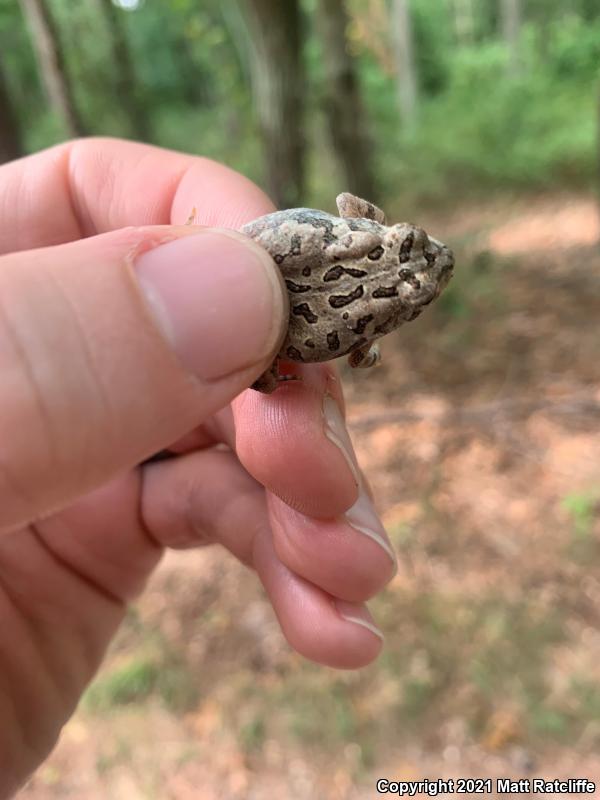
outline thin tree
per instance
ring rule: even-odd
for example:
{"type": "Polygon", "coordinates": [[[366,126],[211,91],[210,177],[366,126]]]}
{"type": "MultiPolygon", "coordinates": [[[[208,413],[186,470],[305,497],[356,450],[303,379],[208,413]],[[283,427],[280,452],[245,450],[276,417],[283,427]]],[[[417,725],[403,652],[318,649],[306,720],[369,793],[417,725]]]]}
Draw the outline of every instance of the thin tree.
{"type": "Polygon", "coordinates": [[[510,77],[518,77],[522,69],[519,44],[521,24],[521,0],[501,0],[500,7],[503,38],[507,48],[508,54],[507,72],[510,77]]]}
{"type": "Polygon", "coordinates": [[[305,79],[301,55],[301,21],[298,0],[238,0],[246,26],[243,46],[247,46],[248,59],[251,75],[253,99],[264,146],[267,190],[277,205],[284,208],[300,205],[304,187],[304,154],[305,150],[303,116],[305,79]]]}
{"type": "Polygon", "coordinates": [[[149,140],[151,129],[147,106],[144,101],[141,87],[137,78],[124,23],[122,18],[126,12],[118,8],[112,0],[95,0],[96,6],[104,18],[108,32],[115,78],[115,90],[116,96],[126,109],[129,118],[132,134],[142,140],[149,140]]]}
{"type": "MultiPolygon", "coordinates": [[[[596,126],[596,157],[597,161],[596,166],[596,178],[597,182],[596,186],[597,190],[597,214],[600,221],[600,86],[597,90],[596,126]]],[[[598,243],[600,246],[600,241],[598,243]]]]}
{"type": "Polygon", "coordinates": [[[17,113],[15,109],[9,87],[7,82],[3,64],[0,62],[0,163],[12,160],[19,157],[24,154],[24,146],[22,140],[22,132],[20,127],[17,113]]]}
{"type": "Polygon", "coordinates": [[[61,121],[69,136],[78,136],[85,132],[83,123],[78,112],[56,28],[46,0],[20,0],[21,8],[29,28],[37,61],[40,78],[43,84],[51,107],[61,121]]]}
{"type": "Polygon", "coordinates": [[[473,0],[453,0],[452,6],[455,32],[458,44],[463,45],[472,43],[474,37],[475,19],[473,4],[473,0]]]}
{"type": "Polygon", "coordinates": [[[413,34],[409,4],[409,0],[392,0],[391,12],[391,29],[396,59],[396,76],[399,104],[404,125],[409,128],[415,126],[417,115],[418,91],[413,46],[413,34]]]}
{"type": "Polygon", "coordinates": [[[366,113],[362,102],[354,60],[349,51],[346,34],[349,20],[343,0],[319,0],[317,13],[318,31],[322,48],[322,56],[326,77],[323,103],[335,155],[339,162],[345,183],[344,189],[374,201],[377,194],[370,156],[370,143],[366,127],[366,113]]]}

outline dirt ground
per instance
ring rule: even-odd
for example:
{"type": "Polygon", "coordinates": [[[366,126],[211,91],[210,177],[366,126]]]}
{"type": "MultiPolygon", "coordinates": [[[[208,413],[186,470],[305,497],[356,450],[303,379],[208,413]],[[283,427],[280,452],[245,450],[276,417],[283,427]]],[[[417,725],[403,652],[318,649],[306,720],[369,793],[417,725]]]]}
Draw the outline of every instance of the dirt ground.
{"type": "Polygon", "coordinates": [[[370,607],[386,635],[386,649],[376,664],[354,673],[339,673],[305,663],[288,649],[254,577],[218,550],[169,554],[121,631],[105,665],[50,759],[20,794],[20,799],[81,798],[85,800],[289,798],[296,800],[360,800],[376,796],[375,779],[412,780],[456,777],[585,778],[600,782],[600,353],[600,228],[593,198],[555,195],[517,203],[501,202],[419,222],[456,249],[457,274],[445,296],[420,319],[383,341],[383,365],[373,372],[345,373],[350,431],[400,560],[399,574],[370,607]]]}

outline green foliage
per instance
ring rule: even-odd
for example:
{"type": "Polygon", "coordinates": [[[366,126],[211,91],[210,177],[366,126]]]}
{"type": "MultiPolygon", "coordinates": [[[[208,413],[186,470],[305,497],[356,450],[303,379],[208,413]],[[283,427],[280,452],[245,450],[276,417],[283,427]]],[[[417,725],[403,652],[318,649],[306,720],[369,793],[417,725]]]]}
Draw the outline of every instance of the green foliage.
{"type": "Polygon", "coordinates": [[[507,53],[501,42],[493,41],[458,49],[451,58],[445,92],[424,101],[420,128],[414,133],[381,140],[381,170],[387,178],[387,192],[393,192],[393,186],[411,187],[418,199],[433,200],[459,199],[480,191],[517,189],[521,190],[571,186],[591,186],[595,172],[595,152],[597,76],[600,63],[600,20],[592,27],[577,19],[567,24],[559,20],[548,26],[544,34],[545,56],[542,60],[540,32],[531,27],[525,29],[523,36],[524,75],[514,80],[505,77],[507,53]],[[577,58],[569,54],[578,49],[577,58]],[[384,171],[383,164],[392,168],[384,171]]]}
{"type": "Polygon", "coordinates": [[[553,76],[557,79],[569,79],[581,82],[595,80],[599,77],[600,61],[600,20],[590,24],[578,16],[572,15],[552,25],[549,39],[546,43],[541,41],[542,31],[534,29],[530,31],[530,35],[539,50],[547,47],[547,64],[553,76]]]}
{"type": "Polygon", "coordinates": [[[600,514],[600,506],[599,501],[600,495],[598,491],[588,491],[586,492],[574,492],[569,494],[563,499],[562,506],[569,516],[571,524],[571,538],[567,550],[569,557],[576,562],[587,564],[597,560],[599,553],[599,548],[597,537],[593,536],[594,525],[600,514]]]}
{"type": "Polygon", "coordinates": [[[565,726],[572,731],[572,720],[566,719],[561,727],[562,711],[549,709],[547,704],[548,686],[545,670],[550,652],[565,639],[564,621],[559,613],[536,603],[535,599],[517,598],[510,600],[498,593],[489,593],[472,601],[458,595],[443,595],[433,591],[407,593],[404,603],[406,607],[406,624],[398,623],[403,618],[403,606],[382,609],[390,616],[388,629],[378,608],[378,617],[386,629],[391,631],[394,619],[397,628],[380,660],[383,683],[388,679],[398,685],[385,716],[393,716],[404,732],[421,728],[427,718],[433,725],[440,716],[460,715],[467,718],[474,734],[483,735],[493,709],[516,708],[529,729],[560,739],[565,726]]]}
{"type": "Polygon", "coordinates": [[[540,705],[531,713],[531,727],[534,732],[541,736],[558,741],[569,738],[572,731],[568,716],[563,712],[556,709],[550,708],[540,705]]]}
{"type": "Polygon", "coordinates": [[[579,538],[586,538],[590,535],[594,521],[597,512],[596,507],[598,502],[597,493],[573,493],[566,496],[563,501],[563,507],[568,513],[572,521],[575,535],[579,538]]]}
{"type": "Polygon", "coordinates": [[[84,704],[89,710],[106,712],[115,707],[133,704],[141,704],[151,698],[158,698],[166,707],[176,711],[185,710],[192,706],[196,698],[196,683],[188,672],[183,664],[164,650],[153,648],[148,652],[139,652],[101,676],[90,686],[84,697],[84,704]]]}
{"type": "Polygon", "coordinates": [[[264,743],[266,736],[266,729],[265,720],[259,716],[255,716],[240,727],[240,737],[242,746],[245,751],[249,753],[260,751],[264,743]]]}
{"type": "Polygon", "coordinates": [[[297,739],[307,744],[328,746],[350,740],[357,736],[359,721],[353,708],[351,696],[341,681],[329,686],[327,694],[324,698],[321,684],[317,679],[314,685],[309,681],[303,692],[302,702],[298,703],[285,692],[286,698],[285,702],[292,702],[293,713],[290,717],[289,732],[297,739]]]}
{"type": "Polygon", "coordinates": [[[561,702],[548,703],[537,707],[531,717],[531,726],[533,731],[543,736],[558,741],[571,742],[583,735],[588,740],[588,745],[597,748],[600,744],[600,733],[598,729],[598,722],[600,718],[600,691],[596,682],[587,675],[574,674],[569,682],[566,695],[561,702]]]}
{"type": "Polygon", "coordinates": [[[132,742],[121,736],[117,736],[110,742],[108,751],[99,753],[96,759],[95,768],[98,775],[103,776],[119,765],[130,762],[133,754],[132,742]]]}
{"type": "MultiPolygon", "coordinates": [[[[40,119],[39,108],[44,104],[35,61],[28,34],[24,24],[17,4],[6,0],[0,0],[0,61],[4,71],[14,104],[20,116],[22,129],[27,130],[37,126],[40,119]]],[[[59,135],[60,130],[58,126],[55,131],[46,130],[42,142],[51,141],[59,135]]]]}
{"type": "MultiPolygon", "coordinates": [[[[497,3],[490,0],[475,4],[468,35],[458,35],[452,4],[438,0],[411,0],[416,70],[420,89],[419,120],[415,131],[404,131],[398,109],[396,80],[369,39],[352,41],[371,124],[376,171],[387,196],[407,203],[451,202],[492,190],[530,190],[569,186],[589,188],[595,174],[596,111],[600,57],[600,10],[592,0],[523,0],[524,21],[520,43],[522,70],[518,77],[509,77],[497,3]]],[[[222,160],[260,181],[261,150],[256,131],[247,63],[247,40],[237,5],[214,1],[170,0],[164,3],[140,3],[134,10],[114,9],[133,64],[136,97],[149,120],[148,138],[160,145],[203,154],[222,160]]],[[[77,104],[90,133],[127,136],[137,129],[132,123],[135,102],[117,90],[119,79],[110,25],[101,2],[73,4],[66,0],[47,0],[57,26],[77,104]]],[[[0,50],[30,151],[62,139],[61,124],[47,111],[31,41],[17,3],[0,0],[0,50]]],[[[321,53],[313,23],[308,25],[304,49],[308,70],[307,97],[313,200],[327,197],[336,178],[322,120],[323,75],[321,53]]],[[[371,24],[367,5],[356,2],[348,5],[363,26],[371,24]]],[[[306,22],[314,20],[317,0],[302,0],[306,22]]],[[[393,42],[384,42],[388,30],[372,35],[393,53],[393,42]]]]}
{"type": "Polygon", "coordinates": [[[422,92],[427,96],[437,96],[447,87],[448,77],[449,58],[452,50],[452,28],[448,5],[441,5],[437,0],[419,0],[412,5],[412,22],[414,33],[414,51],[416,70],[422,92]]]}

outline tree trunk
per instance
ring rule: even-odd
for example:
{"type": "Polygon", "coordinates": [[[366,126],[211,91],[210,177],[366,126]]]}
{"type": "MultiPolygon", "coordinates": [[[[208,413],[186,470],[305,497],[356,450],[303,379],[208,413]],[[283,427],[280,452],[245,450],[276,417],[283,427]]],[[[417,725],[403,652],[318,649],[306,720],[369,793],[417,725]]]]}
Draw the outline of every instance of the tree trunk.
{"type": "Polygon", "coordinates": [[[346,32],[349,20],[343,0],[319,0],[317,21],[326,79],[324,106],[335,156],[339,162],[345,182],[344,190],[375,202],[378,200],[370,157],[371,147],[366,128],[366,115],[361,99],[354,61],[347,48],[346,32]]]}
{"type": "Polygon", "coordinates": [[[418,96],[416,73],[413,52],[413,38],[409,4],[409,0],[393,0],[391,9],[392,21],[391,27],[396,59],[396,73],[398,96],[403,124],[410,129],[416,125],[418,96]]]}
{"type": "MultiPolygon", "coordinates": [[[[597,182],[596,186],[597,192],[597,211],[599,222],[600,220],[600,89],[597,89],[597,98],[596,121],[596,178],[597,182]]],[[[598,243],[600,247],[600,239],[598,243]]]]}
{"type": "Polygon", "coordinates": [[[26,19],[31,34],[33,47],[37,58],[40,77],[46,91],[51,107],[62,122],[69,136],[78,136],[86,131],[77,110],[72,89],[65,66],[62,52],[56,29],[47,4],[47,0],[20,0],[21,8],[26,19]]]}
{"type": "Polygon", "coordinates": [[[122,18],[124,14],[111,0],[96,0],[99,11],[103,14],[109,34],[111,51],[113,62],[113,73],[115,77],[115,90],[118,101],[125,107],[130,123],[132,135],[137,138],[148,142],[151,138],[151,127],[149,118],[139,82],[136,77],[135,70],[122,18]]]}
{"type": "Polygon", "coordinates": [[[22,141],[22,137],[17,115],[6,79],[5,73],[2,64],[0,64],[0,164],[17,158],[24,154],[24,147],[22,141]]]}
{"type": "Polygon", "coordinates": [[[510,77],[518,77],[521,72],[521,64],[519,43],[521,22],[521,4],[520,0],[501,0],[501,8],[500,6],[503,37],[508,51],[508,57],[507,72],[510,77]]]}
{"type": "Polygon", "coordinates": [[[466,45],[473,42],[475,25],[473,4],[473,0],[453,0],[454,24],[457,41],[459,45],[466,45]]]}
{"type": "Polygon", "coordinates": [[[300,206],[304,187],[304,138],[303,111],[304,73],[301,57],[300,11],[297,0],[239,0],[249,34],[246,40],[251,73],[253,96],[265,153],[267,190],[278,206],[283,208],[300,206]]]}

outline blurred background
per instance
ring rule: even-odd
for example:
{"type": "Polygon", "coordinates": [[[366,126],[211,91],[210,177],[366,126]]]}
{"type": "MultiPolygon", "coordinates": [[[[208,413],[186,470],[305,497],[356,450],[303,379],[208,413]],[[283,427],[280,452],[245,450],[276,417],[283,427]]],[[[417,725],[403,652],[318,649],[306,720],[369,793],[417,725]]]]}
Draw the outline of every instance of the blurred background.
{"type": "Polygon", "coordinates": [[[374,372],[344,372],[350,429],[401,563],[398,575],[370,607],[388,639],[376,665],[347,674],[311,665],[289,650],[255,578],[220,551],[169,554],[125,624],[107,660],[53,755],[21,794],[21,798],[294,798],[361,800],[374,796],[377,776],[403,780],[457,776],[584,777],[600,781],[600,486],[600,253],[596,190],[599,183],[600,9],[597,0],[124,0],[0,0],[0,160],[7,160],[82,133],[126,136],[222,160],[264,186],[279,206],[305,205],[333,210],[335,194],[348,189],[380,204],[391,219],[418,222],[456,251],[457,270],[451,286],[424,316],[382,341],[383,365],[374,372]]]}

